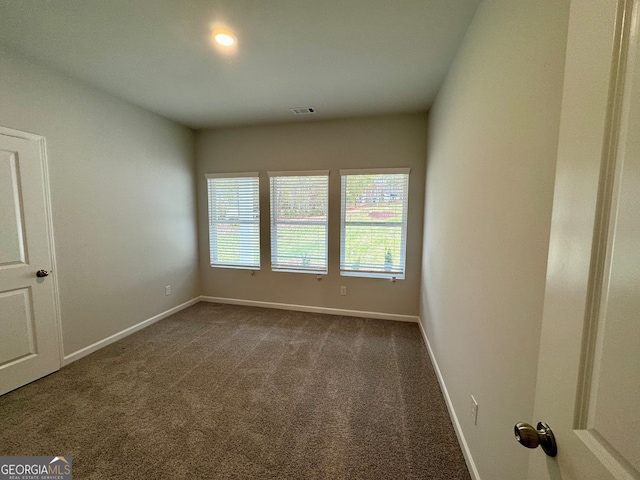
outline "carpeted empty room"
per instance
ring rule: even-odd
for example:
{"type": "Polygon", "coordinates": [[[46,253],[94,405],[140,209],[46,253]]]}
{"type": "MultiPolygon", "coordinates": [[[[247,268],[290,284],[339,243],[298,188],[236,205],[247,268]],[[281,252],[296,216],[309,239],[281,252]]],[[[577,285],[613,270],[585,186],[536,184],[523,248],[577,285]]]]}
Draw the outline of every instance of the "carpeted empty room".
{"type": "Polygon", "coordinates": [[[0,397],[0,443],[4,455],[40,455],[55,452],[72,456],[74,478],[112,479],[190,478],[225,479],[469,479],[469,475],[417,324],[409,323],[206,303],[199,303],[73,363],[58,372],[0,397]]]}

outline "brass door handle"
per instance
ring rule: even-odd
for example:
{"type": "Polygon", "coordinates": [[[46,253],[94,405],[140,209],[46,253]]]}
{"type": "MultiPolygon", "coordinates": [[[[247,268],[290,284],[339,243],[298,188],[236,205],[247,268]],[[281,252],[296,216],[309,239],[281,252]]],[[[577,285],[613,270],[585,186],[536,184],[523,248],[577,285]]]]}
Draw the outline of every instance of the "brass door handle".
{"type": "Polygon", "coordinates": [[[45,270],[40,270],[36,272],[36,276],[40,278],[45,277],[49,275],[49,272],[45,270]]]}
{"type": "Polygon", "coordinates": [[[551,428],[545,423],[539,422],[536,429],[532,425],[525,423],[519,423],[514,426],[514,431],[516,439],[520,444],[528,448],[537,448],[539,445],[548,456],[555,457],[557,454],[557,445],[551,428]]]}

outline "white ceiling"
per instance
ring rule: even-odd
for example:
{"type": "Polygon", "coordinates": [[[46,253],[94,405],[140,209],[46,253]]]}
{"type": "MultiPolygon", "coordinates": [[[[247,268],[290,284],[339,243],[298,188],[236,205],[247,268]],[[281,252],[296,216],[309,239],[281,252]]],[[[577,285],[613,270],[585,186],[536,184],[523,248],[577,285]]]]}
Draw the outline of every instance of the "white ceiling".
{"type": "Polygon", "coordinates": [[[290,107],[314,106],[317,110],[314,119],[428,110],[480,0],[0,0],[0,45],[185,125],[195,128],[295,120],[290,107]],[[212,46],[209,34],[212,26],[226,26],[235,32],[239,40],[235,55],[223,55],[212,46]]]}

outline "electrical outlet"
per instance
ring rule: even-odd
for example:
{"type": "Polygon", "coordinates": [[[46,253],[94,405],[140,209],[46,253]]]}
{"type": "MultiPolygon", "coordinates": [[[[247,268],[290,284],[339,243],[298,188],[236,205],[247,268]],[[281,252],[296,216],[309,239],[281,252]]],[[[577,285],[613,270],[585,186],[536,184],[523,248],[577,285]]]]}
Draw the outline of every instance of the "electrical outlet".
{"type": "Polygon", "coordinates": [[[168,285],[166,286],[165,287],[165,295],[168,296],[171,294],[171,287],[172,286],[168,285]]]}
{"type": "Polygon", "coordinates": [[[476,400],[472,394],[471,397],[471,404],[470,415],[474,425],[477,425],[478,405],[477,401],[476,400]]]}
{"type": "Polygon", "coordinates": [[[346,286],[341,286],[340,289],[340,295],[344,296],[347,295],[347,290],[346,286]]]}

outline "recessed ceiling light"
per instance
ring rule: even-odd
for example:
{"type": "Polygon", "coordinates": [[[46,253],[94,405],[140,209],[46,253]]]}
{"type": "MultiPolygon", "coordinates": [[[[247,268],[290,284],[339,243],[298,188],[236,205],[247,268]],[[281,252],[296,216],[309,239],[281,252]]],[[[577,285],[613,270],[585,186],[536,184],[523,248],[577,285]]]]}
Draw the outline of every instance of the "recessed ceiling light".
{"type": "Polygon", "coordinates": [[[212,33],[213,38],[216,43],[224,47],[231,47],[237,43],[237,38],[235,34],[229,30],[215,29],[212,33]]]}

